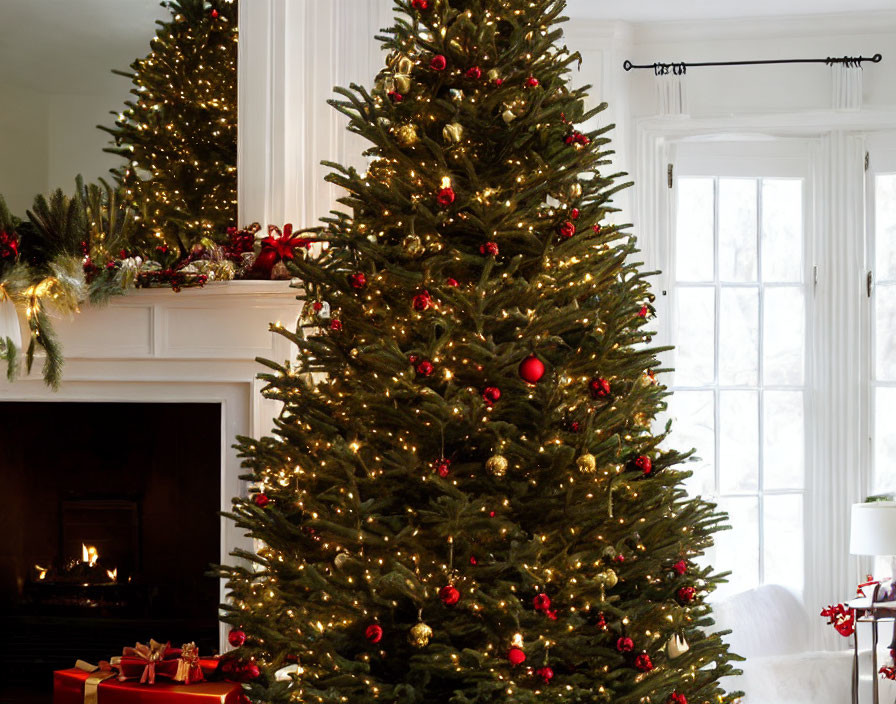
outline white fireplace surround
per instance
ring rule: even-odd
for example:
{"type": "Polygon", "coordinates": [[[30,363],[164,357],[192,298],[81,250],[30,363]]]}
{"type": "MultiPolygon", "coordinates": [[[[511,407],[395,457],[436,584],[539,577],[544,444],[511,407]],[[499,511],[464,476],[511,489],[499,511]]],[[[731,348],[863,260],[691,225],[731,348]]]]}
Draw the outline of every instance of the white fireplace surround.
{"type": "MultiPolygon", "coordinates": [[[[41,359],[36,359],[32,375],[10,384],[0,380],[0,401],[64,402],[219,403],[221,408],[221,433],[217,438],[189,438],[190,428],[165,428],[163,418],[159,428],[152,429],[197,442],[214,442],[221,447],[221,510],[230,510],[232,496],[246,496],[247,484],[239,480],[240,462],[232,446],[237,435],[259,436],[269,432],[278,404],[262,397],[256,374],[262,370],[255,357],[283,361],[294,356],[294,346],[268,328],[272,322],[293,328],[300,310],[295,291],[285,282],[236,281],[211,284],[202,289],[186,289],[177,293],[167,289],[135,290],[103,307],[87,307],[74,318],[54,321],[62,344],[65,361],[62,386],[55,393],[44,384],[40,376],[41,359]]],[[[220,558],[224,562],[235,547],[252,550],[252,544],[227,520],[221,519],[220,558]]],[[[226,627],[221,623],[219,637],[222,652],[227,648],[226,627]]]]}

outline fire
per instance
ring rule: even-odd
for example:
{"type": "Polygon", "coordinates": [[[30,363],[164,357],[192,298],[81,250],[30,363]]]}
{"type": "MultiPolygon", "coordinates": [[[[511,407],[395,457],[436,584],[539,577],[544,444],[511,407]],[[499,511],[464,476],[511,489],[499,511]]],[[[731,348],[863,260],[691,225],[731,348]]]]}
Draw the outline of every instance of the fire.
{"type": "Polygon", "coordinates": [[[96,566],[99,556],[98,552],[95,546],[89,545],[82,543],[82,557],[81,562],[86,564],[90,567],[96,566]]]}
{"type": "Polygon", "coordinates": [[[44,580],[49,572],[49,568],[43,567],[39,565],[35,564],[34,567],[38,574],[38,580],[44,580]]]}
{"type": "Polygon", "coordinates": [[[110,570],[106,570],[106,573],[110,580],[114,582],[117,582],[117,567],[115,568],[110,570]]]}

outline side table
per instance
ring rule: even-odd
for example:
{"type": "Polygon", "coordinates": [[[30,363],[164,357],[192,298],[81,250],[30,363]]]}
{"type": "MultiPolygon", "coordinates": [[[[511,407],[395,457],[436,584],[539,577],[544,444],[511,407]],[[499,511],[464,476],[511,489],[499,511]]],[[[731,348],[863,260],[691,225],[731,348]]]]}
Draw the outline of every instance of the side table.
{"type": "Polygon", "coordinates": [[[879,704],[879,683],[877,651],[878,643],[878,624],[882,622],[896,622],[896,602],[876,602],[871,598],[858,598],[846,603],[846,606],[855,610],[855,616],[856,625],[853,635],[853,643],[854,651],[852,675],[852,704],[858,704],[859,694],[858,623],[870,623],[872,627],[872,650],[871,654],[872,668],[872,704],[879,704]]]}

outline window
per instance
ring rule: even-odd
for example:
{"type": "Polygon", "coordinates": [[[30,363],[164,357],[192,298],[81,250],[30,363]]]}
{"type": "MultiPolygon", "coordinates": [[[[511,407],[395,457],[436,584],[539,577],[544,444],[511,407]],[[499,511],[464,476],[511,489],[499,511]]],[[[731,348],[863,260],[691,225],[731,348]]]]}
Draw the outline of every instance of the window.
{"type": "Polygon", "coordinates": [[[672,364],[670,414],[674,422],[671,444],[679,448],[695,447],[699,462],[692,464],[688,490],[717,502],[729,515],[732,529],[719,533],[709,560],[718,571],[731,571],[730,581],[717,592],[718,597],[766,583],[783,584],[798,592],[803,588],[804,501],[806,441],[806,329],[807,311],[805,214],[807,159],[804,145],[784,146],[785,158],[780,158],[771,144],[760,149],[703,144],[679,146],[675,160],[672,272],[668,276],[674,350],[672,364]]]}

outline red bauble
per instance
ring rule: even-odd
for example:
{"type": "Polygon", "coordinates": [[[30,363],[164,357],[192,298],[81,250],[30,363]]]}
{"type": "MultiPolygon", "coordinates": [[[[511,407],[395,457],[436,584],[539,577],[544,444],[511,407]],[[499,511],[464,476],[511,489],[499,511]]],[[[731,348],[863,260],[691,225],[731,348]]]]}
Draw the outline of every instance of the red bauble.
{"type": "Polygon", "coordinates": [[[458,287],[459,283],[453,278],[448,277],[445,281],[446,286],[454,287],[458,287]]]}
{"type": "Polygon", "coordinates": [[[567,221],[559,226],[558,231],[561,237],[565,239],[569,239],[575,234],[576,230],[575,225],[571,221],[567,221]]]}
{"type": "Polygon", "coordinates": [[[648,315],[648,307],[644,304],[639,311],[638,316],[644,318],[648,315]]]}
{"type": "Polygon", "coordinates": [[[592,226],[592,229],[594,232],[599,234],[601,231],[601,226],[598,224],[596,224],[592,226]]]}
{"type": "Polygon", "coordinates": [[[526,81],[526,85],[529,87],[536,87],[540,84],[539,83],[538,79],[532,76],[529,76],[526,81]]]}
{"type": "Polygon", "coordinates": [[[482,396],[486,403],[490,406],[497,402],[501,396],[501,392],[499,388],[494,386],[490,386],[485,388],[482,392],[482,396]]]}
{"type": "Polygon", "coordinates": [[[434,468],[440,477],[445,478],[449,475],[451,462],[450,459],[445,458],[441,458],[434,463],[434,468]]]}
{"type": "Polygon", "coordinates": [[[323,303],[319,301],[315,301],[312,306],[314,311],[316,312],[320,312],[321,311],[323,307],[323,303]]]}
{"type": "Polygon", "coordinates": [[[258,666],[255,662],[249,662],[243,669],[243,675],[244,681],[257,679],[260,675],[260,670],[258,666]]]}
{"type": "Polygon", "coordinates": [[[650,657],[647,653],[641,653],[635,658],[635,668],[643,672],[646,672],[652,670],[654,666],[650,657]]]}
{"type": "Polygon", "coordinates": [[[430,66],[433,70],[438,71],[443,71],[447,66],[447,60],[445,56],[440,54],[434,56],[430,62],[430,66]]]}
{"type": "Polygon", "coordinates": [[[543,362],[534,355],[530,355],[523,360],[519,366],[519,375],[525,381],[531,384],[537,383],[543,376],[545,372],[545,366],[543,362]]]}
{"type": "Polygon", "coordinates": [[[471,555],[470,559],[469,557],[469,562],[472,566],[476,566],[478,564],[478,560],[475,556],[471,555]]]}
{"type": "Polygon", "coordinates": [[[333,319],[330,323],[330,329],[337,332],[342,330],[343,326],[341,321],[337,319],[333,319]]]}
{"type": "Polygon", "coordinates": [[[236,647],[240,647],[245,643],[246,639],[246,633],[239,629],[232,629],[228,634],[228,641],[231,646],[236,647]]]}
{"type": "Polygon", "coordinates": [[[496,242],[489,241],[485,243],[480,246],[480,253],[484,255],[493,256],[498,256],[499,252],[499,248],[496,242]]]}
{"type": "Polygon", "coordinates": [[[580,214],[580,210],[577,208],[573,208],[570,212],[570,217],[574,220],[579,218],[580,214]]]}
{"type": "Polygon", "coordinates": [[[523,663],[526,659],[526,655],[522,649],[514,646],[510,648],[508,652],[507,657],[513,667],[518,666],[523,663]]]}
{"type": "Polygon", "coordinates": [[[15,258],[18,254],[19,244],[18,235],[14,232],[8,232],[0,230],[0,260],[15,258]]]}
{"type": "Polygon", "coordinates": [[[458,603],[461,595],[458,589],[457,589],[452,585],[446,585],[439,590],[439,597],[443,604],[447,606],[452,606],[458,603]]]}
{"type": "Polygon", "coordinates": [[[424,290],[419,294],[415,295],[412,301],[412,305],[415,310],[419,312],[422,312],[429,308],[432,304],[432,299],[428,291],[424,290]]]}
{"type": "Polygon", "coordinates": [[[501,78],[495,78],[494,81],[495,86],[500,87],[503,83],[503,79],[501,78]]]}
{"type": "Polygon", "coordinates": [[[550,597],[546,594],[540,593],[533,598],[533,606],[535,610],[541,612],[545,612],[549,610],[551,606],[551,601],[550,597]]]}
{"type": "Polygon", "coordinates": [[[412,0],[412,7],[419,10],[428,10],[430,6],[429,0],[412,0]]]}
{"type": "Polygon", "coordinates": [[[634,466],[642,472],[646,476],[650,475],[653,471],[653,467],[651,458],[645,455],[639,455],[633,462],[634,466]]]}
{"type": "Polygon", "coordinates": [[[416,372],[420,375],[426,377],[430,376],[434,370],[434,365],[428,360],[423,359],[416,366],[416,372]]]}
{"type": "Polygon", "coordinates": [[[217,19],[219,16],[219,14],[217,10],[215,9],[213,9],[210,14],[213,19],[217,19]]]}
{"type": "Polygon", "coordinates": [[[617,651],[624,653],[630,652],[634,649],[634,644],[631,638],[625,637],[621,637],[617,639],[616,646],[617,651]]]}
{"type": "Polygon", "coordinates": [[[269,497],[263,493],[258,493],[254,495],[253,500],[256,505],[260,507],[265,507],[270,501],[269,497]]]}
{"type": "Polygon", "coordinates": [[[369,625],[365,630],[365,638],[370,642],[374,644],[378,643],[382,640],[383,634],[383,630],[381,626],[375,623],[369,625]]]}
{"type": "Polygon", "coordinates": [[[688,704],[688,701],[685,695],[675,692],[673,692],[670,696],[667,701],[668,704],[688,704]]]}
{"type": "Polygon", "coordinates": [[[447,187],[439,190],[437,194],[437,201],[441,207],[446,207],[452,204],[455,199],[455,194],[452,188],[447,187]]]}
{"type": "Polygon", "coordinates": [[[696,595],[696,589],[692,586],[686,586],[678,589],[676,593],[679,602],[683,604],[691,603],[694,599],[696,595]]]}
{"type": "Polygon", "coordinates": [[[673,571],[679,576],[683,576],[687,571],[688,567],[686,562],[684,560],[680,560],[672,566],[673,571]]]}
{"type": "Polygon", "coordinates": [[[589,383],[589,389],[590,393],[593,398],[603,398],[609,396],[611,392],[611,388],[609,382],[603,378],[594,378],[589,383]]]}
{"type": "Polygon", "coordinates": [[[367,283],[366,277],[364,273],[359,272],[354,274],[350,275],[349,280],[351,286],[356,289],[361,289],[365,287],[367,283]]]}
{"type": "Polygon", "coordinates": [[[395,91],[389,91],[387,95],[393,102],[398,103],[402,102],[403,98],[402,94],[395,91]]]}
{"type": "Polygon", "coordinates": [[[549,666],[545,666],[540,668],[536,669],[535,674],[540,679],[546,684],[550,683],[554,676],[554,671],[549,666]]]}
{"type": "Polygon", "coordinates": [[[614,557],[614,561],[618,563],[623,563],[625,560],[625,556],[621,554],[619,554],[614,557]]]}
{"type": "Polygon", "coordinates": [[[478,66],[474,66],[467,70],[466,75],[467,77],[472,79],[477,80],[481,78],[482,72],[478,66]]]}

